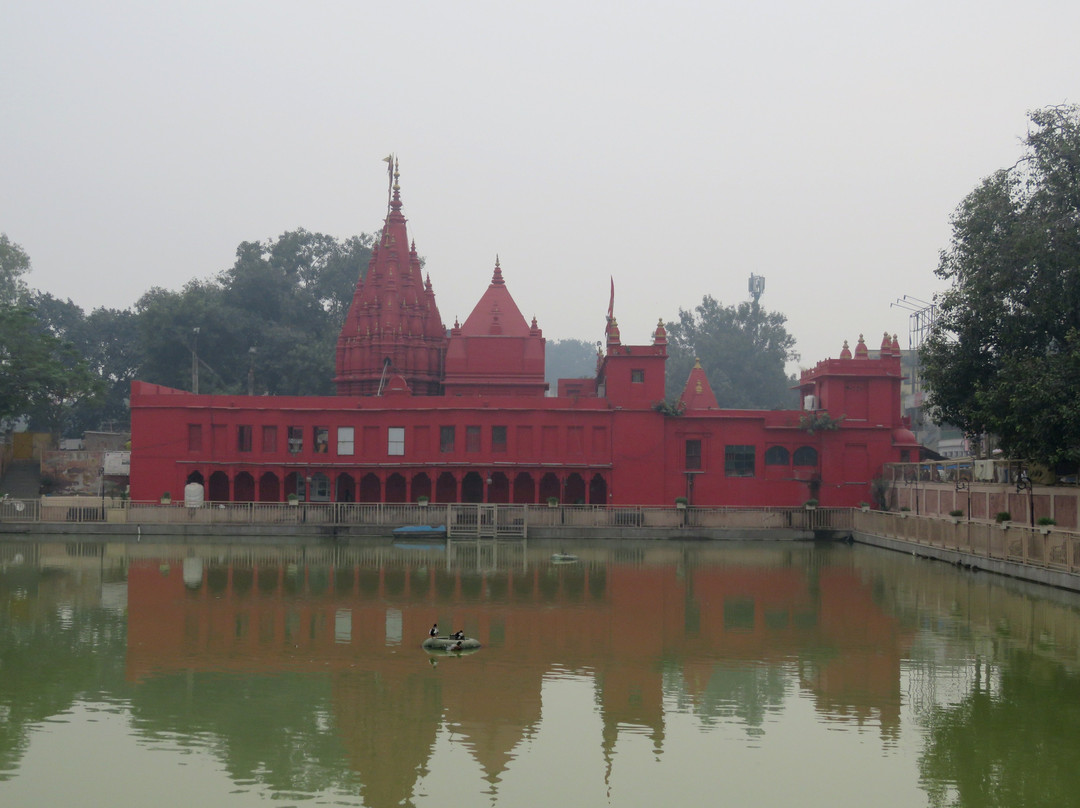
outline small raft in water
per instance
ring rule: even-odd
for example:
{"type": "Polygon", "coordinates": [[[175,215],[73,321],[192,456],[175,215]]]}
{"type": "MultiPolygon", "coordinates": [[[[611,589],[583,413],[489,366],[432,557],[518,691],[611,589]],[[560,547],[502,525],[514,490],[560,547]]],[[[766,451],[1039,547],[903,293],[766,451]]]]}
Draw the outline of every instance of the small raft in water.
{"type": "Polygon", "coordinates": [[[422,643],[422,647],[428,650],[451,650],[459,641],[461,644],[461,650],[473,650],[478,649],[482,646],[479,641],[471,638],[467,638],[460,640],[450,637],[438,636],[440,637],[430,637],[422,643]]]}

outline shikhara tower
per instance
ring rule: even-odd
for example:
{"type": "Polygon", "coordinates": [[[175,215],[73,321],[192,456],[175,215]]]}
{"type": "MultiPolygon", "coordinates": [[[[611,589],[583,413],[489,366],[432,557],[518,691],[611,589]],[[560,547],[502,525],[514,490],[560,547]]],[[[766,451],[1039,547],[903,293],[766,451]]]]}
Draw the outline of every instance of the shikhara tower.
{"type": "Polygon", "coordinates": [[[393,181],[388,213],[371,257],[366,276],[358,281],[348,313],[337,343],[335,383],[338,395],[379,395],[393,377],[401,377],[413,395],[441,395],[447,335],[437,306],[429,277],[424,280],[414,242],[409,241],[400,195],[398,166],[395,159],[391,164],[393,181]]]}

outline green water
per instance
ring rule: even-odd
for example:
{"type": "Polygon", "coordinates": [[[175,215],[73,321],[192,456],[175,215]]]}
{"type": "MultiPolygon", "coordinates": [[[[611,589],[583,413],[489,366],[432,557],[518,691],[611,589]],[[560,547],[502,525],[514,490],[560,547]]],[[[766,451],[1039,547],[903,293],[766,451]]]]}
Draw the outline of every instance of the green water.
{"type": "Polygon", "coordinates": [[[1060,806],[1080,803],[1080,598],[871,548],[793,544],[464,543],[443,547],[395,547],[389,543],[336,547],[0,544],[0,806],[339,806],[639,806],[707,804],[774,806],[1060,806]],[[419,646],[434,622],[478,638],[485,646],[472,654],[427,653],[419,646]],[[555,551],[575,553],[577,562],[553,563],[555,551]]]}

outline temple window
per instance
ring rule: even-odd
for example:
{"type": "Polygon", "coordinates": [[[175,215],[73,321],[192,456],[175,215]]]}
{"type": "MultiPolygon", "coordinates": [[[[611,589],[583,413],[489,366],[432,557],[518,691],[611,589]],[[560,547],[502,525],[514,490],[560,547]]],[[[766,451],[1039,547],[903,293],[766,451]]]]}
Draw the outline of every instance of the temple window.
{"type": "Polygon", "coordinates": [[[507,451],[507,426],[492,426],[491,439],[491,450],[494,454],[496,452],[503,453],[507,451]]]}
{"type": "Polygon", "coordinates": [[[455,448],[455,426],[440,426],[440,453],[452,453],[455,448]]]}
{"type": "Polygon", "coordinates": [[[289,426],[287,440],[289,453],[294,454],[298,454],[302,451],[303,445],[303,431],[302,427],[296,426],[289,426]]]}
{"type": "Polygon", "coordinates": [[[188,451],[202,451],[202,426],[199,424],[188,424],[188,451]]]}
{"type": "Polygon", "coordinates": [[[808,466],[812,467],[818,465],[818,453],[816,449],[812,447],[804,446],[795,450],[793,457],[793,464],[796,466],[808,466]]]}
{"type": "Polygon", "coordinates": [[[405,431],[404,427],[388,427],[388,455],[395,456],[403,456],[405,453],[405,431]]]}
{"type": "Polygon", "coordinates": [[[324,426],[315,426],[313,429],[313,444],[315,452],[324,454],[328,452],[329,434],[329,428],[324,426]]]}
{"type": "Polygon", "coordinates": [[[731,477],[753,477],[755,473],[755,447],[751,445],[727,445],[725,449],[725,475],[731,477]]]}
{"type": "Polygon", "coordinates": [[[338,427],[337,432],[337,455],[350,456],[354,454],[354,427],[338,427]]]}
{"type": "Polygon", "coordinates": [[[644,383],[645,379],[645,373],[644,369],[631,369],[631,383],[644,383]]]}
{"type": "Polygon", "coordinates": [[[237,430],[237,450],[240,452],[251,452],[253,441],[253,427],[250,425],[238,425],[237,430]]]}
{"type": "Polygon", "coordinates": [[[277,426],[265,425],[262,428],[262,453],[272,453],[276,452],[277,426]]]}
{"type": "Polygon", "coordinates": [[[465,448],[467,452],[479,452],[481,448],[481,426],[466,426],[466,446],[465,448]]]}
{"type": "Polygon", "coordinates": [[[700,439],[688,439],[685,443],[685,469],[690,470],[700,470],[702,467],[702,443],[700,439]]]}
{"type": "Polygon", "coordinates": [[[766,466],[771,466],[776,465],[787,466],[790,461],[790,453],[784,446],[771,446],[765,451],[764,462],[766,466]]]}

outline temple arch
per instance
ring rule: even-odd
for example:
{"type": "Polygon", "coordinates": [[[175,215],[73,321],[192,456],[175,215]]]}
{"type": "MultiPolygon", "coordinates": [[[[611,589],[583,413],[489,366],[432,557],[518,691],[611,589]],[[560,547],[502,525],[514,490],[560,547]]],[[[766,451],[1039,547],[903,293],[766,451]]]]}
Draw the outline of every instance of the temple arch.
{"type": "Polygon", "coordinates": [[[330,481],[328,475],[322,472],[317,472],[310,477],[311,480],[309,496],[309,501],[316,502],[326,502],[330,501],[330,481]]]}
{"type": "Polygon", "coordinates": [[[510,483],[508,478],[503,472],[493,472],[489,478],[487,502],[503,504],[510,502],[510,483]]]}
{"type": "Polygon", "coordinates": [[[343,473],[338,476],[336,483],[335,501],[340,502],[354,502],[356,498],[356,486],[354,478],[349,473],[343,473]]]}
{"type": "Polygon", "coordinates": [[[394,472],[387,477],[385,489],[385,501],[389,503],[403,503],[407,502],[407,489],[405,477],[401,473],[394,472]]]}
{"type": "Polygon", "coordinates": [[[380,502],[381,498],[381,485],[378,477],[373,473],[369,473],[361,479],[358,500],[359,502],[372,503],[380,502]]]}
{"type": "Polygon", "coordinates": [[[581,475],[575,472],[569,475],[566,481],[566,491],[565,502],[573,504],[584,504],[586,500],[586,488],[585,483],[581,475]]]}
{"type": "Polygon", "coordinates": [[[302,500],[305,492],[305,485],[302,477],[299,472],[291,472],[285,476],[284,493],[287,499],[289,495],[295,495],[302,500]]]}
{"type": "Polygon", "coordinates": [[[818,453],[815,448],[807,446],[802,446],[795,450],[793,457],[793,465],[798,466],[808,466],[812,467],[818,465],[818,453]]]}
{"type": "Polygon", "coordinates": [[[477,471],[471,471],[465,475],[462,481],[461,488],[461,501],[465,503],[484,503],[484,479],[477,471]]]}
{"type": "Polygon", "coordinates": [[[248,471],[243,471],[238,473],[234,479],[233,486],[233,500],[237,502],[253,502],[255,499],[255,482],[253,477],[248,471]]]}
{"type": "Polygon", "coordinates": [[[553,472],[548,472],[541,478],[539,495],[541,502],[545,502],[550,499],[553,498],[560,502],[563,500],[560,494],[561,487],[557,476],[553,472]]]}
{"type": "Polygon", "coordinates": [[[594,505],[608,505],[608,500],[607,485],[606,480],[600,473],[596,473],[589,482],[589,504],[594,505]]]}
{"type": "Polygon", "coordinates": [[[530,473],[522,472],[515,477],[513,485],[513,502],[520,504],[531,504],[536,502],[535,495],[535,483],[530,473]]]}
{"type": "Polygon", "coordinates": [[[230,497],[229,492],[230,485],[228,475],[223,471],[215,471],[209,477],[208,500],[212,502],[222,502],[229,501],[230,497]]]}
{"type": "Polygon", "coordinates": [[[457,503],[457,482],[454,476],[451,472],[444,472],[437,478],[435,494],[435,501],[442,503],[457,503]]]}
{"type": "Polygon", "coordinates": [[[765,466],[778,465],[788,466],[790,462],[790,453],[784,446],[770,446],[766,451],[764,457],[765,466]]]}
{"type": "Polygon", "coordinates": [[[432,487],[430,477],[425,473],[419,473],[413,476],[411,484],[411,501],[415,502],[421,497],[426,497],[430,500],[432,487]]]}
{"type": "Polygon", "coordinates": [[[281,498],[280,485],[277,475],[272,472],[265,472],[259,479],[258,501],[263,502],[279,502],[281,498]]]}

